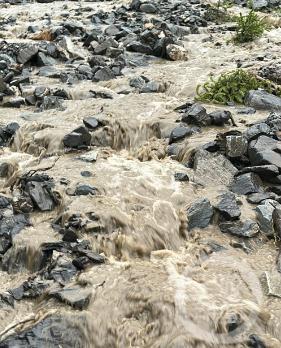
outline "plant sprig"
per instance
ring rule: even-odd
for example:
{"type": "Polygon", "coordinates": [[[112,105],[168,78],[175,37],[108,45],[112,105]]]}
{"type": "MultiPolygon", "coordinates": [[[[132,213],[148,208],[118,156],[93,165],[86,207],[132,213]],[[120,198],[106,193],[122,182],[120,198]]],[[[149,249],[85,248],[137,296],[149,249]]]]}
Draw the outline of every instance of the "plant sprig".
{"type": "Polygon", "coordinates": [[[250,72],[246,71],[242,69],[236,69],[236,70],[221,74],[217,79],[210,77],[209,81],[208,81],[202,85],[198,85],[196,89],[197,100],[205,102],[211,102],[219,104],[226,104],[232,102],[240,104],[243,104],[247,93],[251,90],[263,89],[270,93],[281,96],[281,87],[275,85],[270,81],[261,78],[250,72]]]}

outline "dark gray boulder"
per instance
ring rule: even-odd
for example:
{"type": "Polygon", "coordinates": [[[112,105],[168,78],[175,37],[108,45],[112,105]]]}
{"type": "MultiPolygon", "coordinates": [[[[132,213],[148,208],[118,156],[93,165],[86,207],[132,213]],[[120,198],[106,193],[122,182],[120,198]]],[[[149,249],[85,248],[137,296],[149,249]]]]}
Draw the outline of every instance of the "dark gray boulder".
{"type": "Polygon", "coordinates": [[[217,202],[214,206],[219,213],[222,219],[225,220],[235,220],[239,218],[241,214],[241,211],[237,203],[235,194],[231,192],[226,192],[222,194],[217,198],[217,202]]]}
{"type": "Polygon", "coordinates": [[[245,222],[239,221],[223,222],[219,224],[220,229],[222,233],[227,233],[240,237],[245,237],[249,238],[254,236],[258,234],[259,232],[259,228],[258,224],[254,221],[249,219],[250,220],[243,221],[245,222]]]}
{"type": "Polygon", "coordinates": [[[200,198],[191,204],[187,211],[188,225],[188,229],[190,230],[194,228],[204,228],[208,226],[211,222],[213,215],[213,208],[210,203],[210,201],[206,198],[200,198]]]}
{"type": "Polygon", "coordinates": [[[249,106],[256,108],[254,109],[273,110],[281,110],[281,98],[278,97],[263,90],[250,90],[248,94],[245,99],[245,104],[249,106]]]}
{"type": "Polygon", "coordinates": [[[269,164],[270,165],[275,165],[281,171],[281,158],[280,152],[280,146],[278,141],[272,138],[262,135],[257,139],[250,142],[248,149],[248,154],[250,162],[254,166],[265,165],[269,164]]]}
{"type": "Polygon", "coordinates": [[[262,190],[262,183],[260,178],[257,174],[251,173],[247,173],[239,176],[235,177],[231,185],[230,186],[231,191],[238,194],[242,195],[246,195],[252,193],[261,192],[262,190]]]}

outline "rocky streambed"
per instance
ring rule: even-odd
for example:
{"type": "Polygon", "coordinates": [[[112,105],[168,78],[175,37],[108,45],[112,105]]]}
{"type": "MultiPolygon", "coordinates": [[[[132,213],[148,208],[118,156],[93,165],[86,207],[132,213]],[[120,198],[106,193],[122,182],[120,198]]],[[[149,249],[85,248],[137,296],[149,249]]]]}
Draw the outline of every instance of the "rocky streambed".
{"type": "Polygon", "coordinates": [[[277,93],[281,79],[280,45],[281,33],[278,1],[253,1],[253,8],[271,24],[259,39],[238,46],[233,41],[237,24],[232,19],[233,14],[248,13],[247,2],[231,1],[222,5],[211,1],[64,1],[42,0],[32,1],[10,0],[0,2],[0,152],[0,347],[255,347],[280,347],[281,291],[281,262],[279,251],[281,232],[281,100],[277,93]],[[241,69],[275,85],[274,91],[255,89],[248,92],[240,104],[229,102],[225,105],[200,102],[196,97],[196,88],[213,76],[241,69]]]}

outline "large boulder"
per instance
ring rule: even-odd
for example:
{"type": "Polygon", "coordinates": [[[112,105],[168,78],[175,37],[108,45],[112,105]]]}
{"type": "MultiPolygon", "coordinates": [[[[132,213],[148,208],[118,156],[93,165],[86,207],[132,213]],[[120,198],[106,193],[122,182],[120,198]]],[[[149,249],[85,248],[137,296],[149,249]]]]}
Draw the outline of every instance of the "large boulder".
{"type": "Polygon", "coordinates": [[[281,98],[278,97],[263,90],[250,90],[245,99],[245,104],[249,106],[256,108],[254,109],[271,110],[281,110],[281,98]]]}
{"type": "Polygon", "coordinates": [[[280,147],[280,143],[276,140],[272,138],[262,135],[257,139],[250,142],[248,149],[248,154],[250,161],[253,166],[265,165],[269,164],[270,165],[275,165],[281,171],[281,162],[280,147]]]}
{"type": "Polygon", "coordinates": [[[188,225],[188,229],[190,230],[194,228],[203,228],[207,227],[210,223],[213,215],[213,208],[210,203],[210,201],[206,198],[200,198],[191,204],[187,211],[188,225]]]}

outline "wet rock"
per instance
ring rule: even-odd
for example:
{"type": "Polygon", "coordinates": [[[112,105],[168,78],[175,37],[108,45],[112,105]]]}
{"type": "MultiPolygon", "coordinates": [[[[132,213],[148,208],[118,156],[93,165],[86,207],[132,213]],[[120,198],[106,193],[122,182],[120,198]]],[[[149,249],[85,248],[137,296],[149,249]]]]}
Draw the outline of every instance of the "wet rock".
{"type": "Polygon", "coordinates": [[[71,242],[76,243],[78,241],[78,237],[76,233],[72,230],[66,230],[63,236],[62,240],[66,242],[71,242]]]}
{"type": "Polygon", "coordinates": [[[248,150],[248,153],[250,161],[253,166],[264,165],[274,165],[281,170],[281,158],[280,153],[277,152],[279,145],[278,141],[274,139],[270,138],[266,136],[260,136],[259,138],[250,142],[248,150]]]}
{"type": "Polygon", "coordinates": [[[7,236],[12,237],[16,235],[23,229],[27,226],[30,226],[29,217],[23,214],[17,214],[13,215],[10,211],[7,215],[5,214],[2,215],[2,219],[0,221],[0,236],[7,236]]]}
{"type": "Polygon", "coordinates": [[[74,195],[78,196],[83,195],[96,195],[97,193],[98,192],[96,187],[90,185],[82,184],[75,187],[74,195]]]}
{"type": "Polygon", "coordinates": [[[89,162],[91,163],[96,161],[98,156],[98,151],[92,150],[94,151],[90,151],[78,157],[78,159],[83,160],[81,161],[89,162]]]}
{"type": "Polygon", "coordinates": [[[59,109],[60,111],[64,111],[65,109],[62,104],[62,99],[58,97],[54,96],[44,96],[42,103],[40,106],[40,109],[41,111],[55,109],[59,109]]]}
{"type": "Polygon", "coordinates": [[[226,136],[225,140],[226,142],[226,155],[231,158],[241,157],[242,156],[246,153],[248,145],[247,139],[243,136],[237,135],[239,136],[231,135],[230,136],[226,136]]]}
{"type": "Polygon", "coordinates": [[[183,47],[173,44],[169,44],[166,48],[166,53],[168,58],[173,61],[186,61],[189,59],[188,54],[188,53],[183,47]]]}
{"type": "Polygon", "coordinates": [[[245,237],[249,238],[253,237],[259,233],[259,227],[257,223],[254,221],[249,219],[243,222],[241,221],[233,221],[223,222],[219,224],[220,229],[223,233],[227,233],[240,237],[245,237]]]}
{"type": "Polygon", "coordinates": [[[175,173],[174,178],[175,176],[175,181],[185,182],[189,181],[189,178],[187,174],[186,173],[182,173],[178,172],[180,173],[175,173]]]}
{"type": "Polygon", "coordinates": [[[218,110],[220,111],[215,111],[208,114],[211,119],[211,124],[217,126],[222,126],[230,122],[228,121],[231,120],[232,120],[232,115],[230,111],[228,111],[222,110],[224,111],[218,110]]]}
{"type": "Polygon", "coordinates": [[[6,307],[14,307],[14,300],[11,294],[7,292],[0,294],[0,309],[2,309],[6,307]]]}
{"type": "Polygon", "coordinates": [[[271,113],[266,120],[266,124],[269,126],[272,131],[276,132],[281,130],[281,114],[273,113],[271,113]]]}
{"type": "Polygon", "coordinates": [[[88,268],[89,267],[93,266],[93,262],[87,257],[86,256],[82,256],[73,260],[73,265],[79,270],[84,270],[88,268]]]}
{"type": "Polygon", "coordinates": [[[23,64],[27,63],[30,59],[34,57],[38,52],[38,47],[34,45],[29,45],[28,47],[21,49],[17,57],[17,59],[18,63],[23,64]]]}
{"type": "Polygon", "coordinates": [[[139,9],[141,12],[150,13],[148,14],[156,13],[157,11],[157,9],[155,5],[154,4],[147,2],[149,3],[145,3],[141,4],[139,9]]]}
{"type": "Polygon", "coordinates": [[[94,117],[86,117],[88,118],[84,118],[83,121],[84,125],[89,129],[92,130],[96,129],[99,125],[99,124],[98,120],[94,117]]]}
{"type": "Polygon", "coordinates": [[[189,124],[193,124],[199,126],[206,126],[211,124],[211,119],[209,115],[207,115],[206,109],[199,104],[193,104],[189,109],[182,117],[182,122],[189,124]]]}
{"type": "Polygon", "coordinates": [[[129,43],[126,47],[127,51],[136,52],[149,55],[152,55],[153,51],[151,47],[148,45],[142,44],[141,42],[136,41],[129,43]]]}
{"type": "Polygon", "coordinates": [[[72,260],[68,257],[63,255],[59,255],[56,260],[52,262],[51,266],[49,268],[48,272],[45,276],[46,279],[53,280],[60,284],[65,284],[69,282],[77,272],[77,268],[72,264],[72,260]]]}
{"type": "Polygon", "coordinates": [[[256,109],[251,107],[241,107],[243,108],[238,108],[237,110],[237,114],[243,114],[245,115],[252,114],[256,113],[256,109]]]}
{"type": "Polygon", "coordinates": [[[49,294],[49,295],[54,297],[61,301],[70,305],[74,308],[81,310],[86,309],[88,306],[90,301],[91,295],[91,290],[86,288],[82,288],[78,286],[74,286],[72,287],[66,287],[60,290],[52,290],[49,294]]]}
{"type": "Polygon", "coordinates": [[[7,146],[12,138],[13,136],[20,127],[18,123],[14,122],[13,122],[9,124],[8,124],[4,127],[0,128],[0,146],[7,146]]]}
{"type": "Polygon", "coordinates": [[[229,185],[232,181],[234,176],[237,172],[237,170],[232,164],[225,156],[218,154],[211,153],[205,150],[201,149],[196,152],[194,159],[195,181],[205,186],[206,185],[229,185]]]}
{"type": "Polygon", "coordinates": [[[206,198],[201,198],[192,203],[192,205],[188,208],[187,212],[188,224],[188,229],[190,230],[194,228],[204,228],[208,226],[211,222],[213,215],[213,209],[211,205],[209,200],[206,198]]]}
{"type": "Polygon", "coordinates": [[[275,271],[270,271],[272,272],[266,271],[263,274],[262,278],[263,282],[265,285],[266,291],[268,296],[274,296],[280,298],[281,298],[281,284],[280,279],[281,281],[281,276],[279,272],[275,271]]]}
{"type": "Polygon", "coordinates": [[[250,90],[248,94],[245,99],[245,104],[249,106],[256,108],[254,109],[273,110],[281,110],[281,98],[262,90],[250,90]]]}
{"type": "Polygon", "coordinates": [[[93,176],[92,172],[88,171],[82,171],[80,172],[81,176],[86,177],[92,177],[93,176]]]}
{"type": "Polygon", "coordinates": [[[222,194],[217,198],[218,201],[214,206],[220,214],[222,219],[225,220],[235,220],[239,218],[241,214],[241,212],[236,200],[235,194],[231,192],[226,192],[222,194]]]}
{"type": "Polygon", "coordinates": [[[149,80],[144,77],[140,76],[136,77],[135,77],[131,79],[130,79],[129,83],[130,87],[133,87],[139,89],[143,88],[144,86],[149,80]]]}
{"type": "Polygon", "coordinates": [[[257,174],[251,173],[247,173],[239,176],[235,177],[231,185],[230,186],[231,191],[238,194],[243,195],[248,195],[246,194],[261,192],[262,190],[262,183],[259,176],[257,174]]]}
{"type": "Polygon", "coordinates": [[[273,212],[272,219],[273,217],[273,221],[274,229],[278,237],[281,239],[281,209],[278,205],[273,212]]]}
{"type": "Polygon", "coordinates": [[[165,85],[155,81],[150,81],[144,85],[140,90],[140,93],[159,93],[164,92],[166,88],[165,85]]]}
{"type": "Polygon", "coordinates": [[[269,199],[273,199],[273,200],[277,198],[277,195],[273,193],[263,192],[265,193],[254,193],[247,195],[247,201],[250,203],[254,204],[258,204],[265,200],[269,199]]]}
{"type": "Polygon", "coordinates": [[[115,75],[110,68],[106,67],[100,69],[95,73],[94,78],[95,81],[107,81],[115,78],[115,75]]]}
{"type": "Polygon", "coordinates": [[[56,200],[55,202],[54,196],[52,192],[52,186],[50,182],[46,181],[41,182],[35,181],[30,181],[26,184],[25,188],[25,192],[31,199],[35,207],[36,208],[42,211],[49,211],[53,210],[56,205],[56,200]]]}
{"type": "Polygon", "coordinates": [[[247,346],[251,348],[266,348],[266,346],[264,342],[263,343],[262,339],[257,336],[258,335],[253,334],[251,335],[250,335],[247,341],[247,346]]]}
{"type": "Polygon", "coordinates": [[[260,165],[262,166],[258,166],[246,167],[244,168],[239,171],[238,175],[251,172],[258,174],[261,178],[266,180],[279,175],[279,169],[274,165],[260,165]]]}
{"type": "Polygon", "coordinates": [[[173,129],[170,135],[169,142],[169,144],[179,141],[183,139],[188,136],[192,135],[193,133],[193,132],[192,128],[184,127],[177,127],[173,129]]]}
{"type": "Polygon", "coordinates": [[[250,127],[246,130],[245,135],[246,136],[248,140],[252,140],[262,135],[269,135],[271,131],[269,126],[265,123],[262,122],[262,123],[257,124],[250,127]]]}
{"type": "Polygon", "coordinates": [[[25,104],[25,99],[21,97],[14,97],[16,98],[11,98],[8,100],[2,103],[4,104],[0,105],[3,107],[12,108],[19,108],[23,105],[25,104]]]}
{"type": "Polygon", "coordinates": [[[269,236],[273,236],[274,232],[273,213],[275,209],[275,202],[271,200],[266,200],[256,207],[256,211],[257,219],[259,225],[262,232],[269,236]]]}
{"type": "Polygon", "coordinates": [[[87,128],[81,126],[77,128],[70,133],[65,136],[63,140],[64,146],[71,148],[78,148],[76,149],[84,148],[90,146],[91,142],[91,136],[87,128]]]}
{"type": "Polygon", "coordinates": [[[78,347],[82,347],[85,341],[85,337],[83,337],[82,331],[78,329],[76,324],[72,323],[66,318],[58,316],[48,316],[38,323],[32,327],[30,327],[20,332],[14,333],[5,339],[1,342],[1,346],[6,348],[25,347],[33,348],[44,347],[71,347],[73,346],[78,347]]]}

